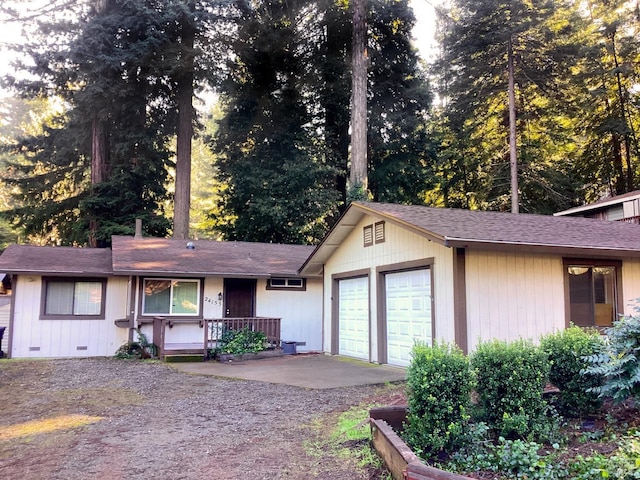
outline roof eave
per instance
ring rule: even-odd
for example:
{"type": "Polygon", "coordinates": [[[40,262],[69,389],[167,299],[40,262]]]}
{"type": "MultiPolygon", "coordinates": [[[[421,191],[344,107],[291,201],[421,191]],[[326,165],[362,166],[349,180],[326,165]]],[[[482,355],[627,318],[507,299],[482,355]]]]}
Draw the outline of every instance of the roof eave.
{"type": "Polygon", "coordinates": [[[447,238],[446,245],[453,248],[475,248],[485,250],[496,250],[516,252],[522,252],[523,248],[526,248],[527,253],[550,253],[576,257],[578,256],[597,257],[622,258],[629,257],[640,258],[640,250],[632,249],[622,249],[602,246],[574,245],[554,245],[534,243],[525,243],[492,241],[475,239],[447,238]]]}

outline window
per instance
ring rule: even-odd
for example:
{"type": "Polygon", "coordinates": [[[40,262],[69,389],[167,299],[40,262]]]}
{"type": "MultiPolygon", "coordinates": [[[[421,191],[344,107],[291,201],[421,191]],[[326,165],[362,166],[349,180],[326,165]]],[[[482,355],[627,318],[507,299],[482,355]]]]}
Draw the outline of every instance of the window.
{"type": "Polygon", "coordinates": [[[306,279],[302,278],[269,278],[267,281],[267,290],[276,290],[280,289],[293,290],[306,290],[306,279]]]}
{"type": "Polygon", "coordinates": [[[144,293],[142,310],[144,315],[164,315],[187,316],[196,316],[200,314],[200,280],[156,279],[144,279],[143,290],[144,293]]]}
{"type": "Polygon", "coordinates": [[[80,279],[43,277],[43,299],[40,318],[47,319],[71,318],[82,319],[104,319],[104,303],[106,284],[106,279],[80,279]]]}
{"type": "Polygon", "coordinates": [[[569,262],[565,261],[568,288],[569,310],[569,321],[581,327],[602,327],[611,326],[613,322],[621,311],[619,304],[619,283],[620,265],[603,263],[569,262]]]}

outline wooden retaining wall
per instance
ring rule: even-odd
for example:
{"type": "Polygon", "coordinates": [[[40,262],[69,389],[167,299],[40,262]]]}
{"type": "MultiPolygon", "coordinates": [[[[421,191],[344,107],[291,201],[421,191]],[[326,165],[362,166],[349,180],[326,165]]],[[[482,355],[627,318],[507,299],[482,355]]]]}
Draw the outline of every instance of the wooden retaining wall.
{"type": "Polygon", "coordinates": [[[406,419],[406,407],[383,407],[370,410],[370,422],[373,446],[381,457],[395,480],[472,480],[467,477],[441,470],[427,465],[418,458],[387,422],[383,419],[386,415],[396,422],[404,409],[404,415],[406,419]]]}

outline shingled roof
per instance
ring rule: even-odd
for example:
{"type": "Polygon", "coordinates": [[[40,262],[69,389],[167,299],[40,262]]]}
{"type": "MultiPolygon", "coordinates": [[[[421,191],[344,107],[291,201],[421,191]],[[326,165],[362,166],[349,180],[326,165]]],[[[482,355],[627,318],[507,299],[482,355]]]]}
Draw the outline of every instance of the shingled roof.
{"type": "Polygon", "coordinates": [[[180,240],[160,238],[141,238],[114,236],[112,240],[113,258],[113,270],[115,274],[127,274],[215,275],[230,277],[249,277],[294,276],[298,274],[298,270],[314,249],[314,246],[291,245],[244,242],[225,242],[190,240],[180,240]],[[186,248],[189,241],[193,244],[193,249],[186,248]]]}
{"type": "Polygon", "coordinates": [[[83,276],[98,275],[102,276],[112,274],[111,249],[80,248],[72,247],[55,247],[24,245],[9,245],[0,257],[0,271],[8,273],[30,273],[83,276]]]}
{"type": "Polygon", "coordinates": [[[586,218],[564,217],[484,211],[477,211],[367,202],[353,202],[348,209],[304,265],[303,273],[311,274],[316,273],[329,256],[341,243],[364,215],[368,214],[403,227],[447,247],[470,247],[528,251],[552,251],[565,255],[640,256],[640,226],[621,222],[611,222],[586,218]]]}

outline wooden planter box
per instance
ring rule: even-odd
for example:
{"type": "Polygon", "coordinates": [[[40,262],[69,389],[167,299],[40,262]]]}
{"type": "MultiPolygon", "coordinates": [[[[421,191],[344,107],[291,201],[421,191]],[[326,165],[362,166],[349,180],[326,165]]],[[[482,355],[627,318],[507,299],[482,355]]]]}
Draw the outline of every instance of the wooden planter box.
{"type": "Polygon", "coordinates": [[[472,480],[467,477],[437,469],[427,465],[418,458],[392,428],[387,420],[393,424],[401,426],[406,419],[406,407],[402,406],[374,408],[370,410],[370,422],[373,446],[381,457],[395,480],[472,480]]]}

